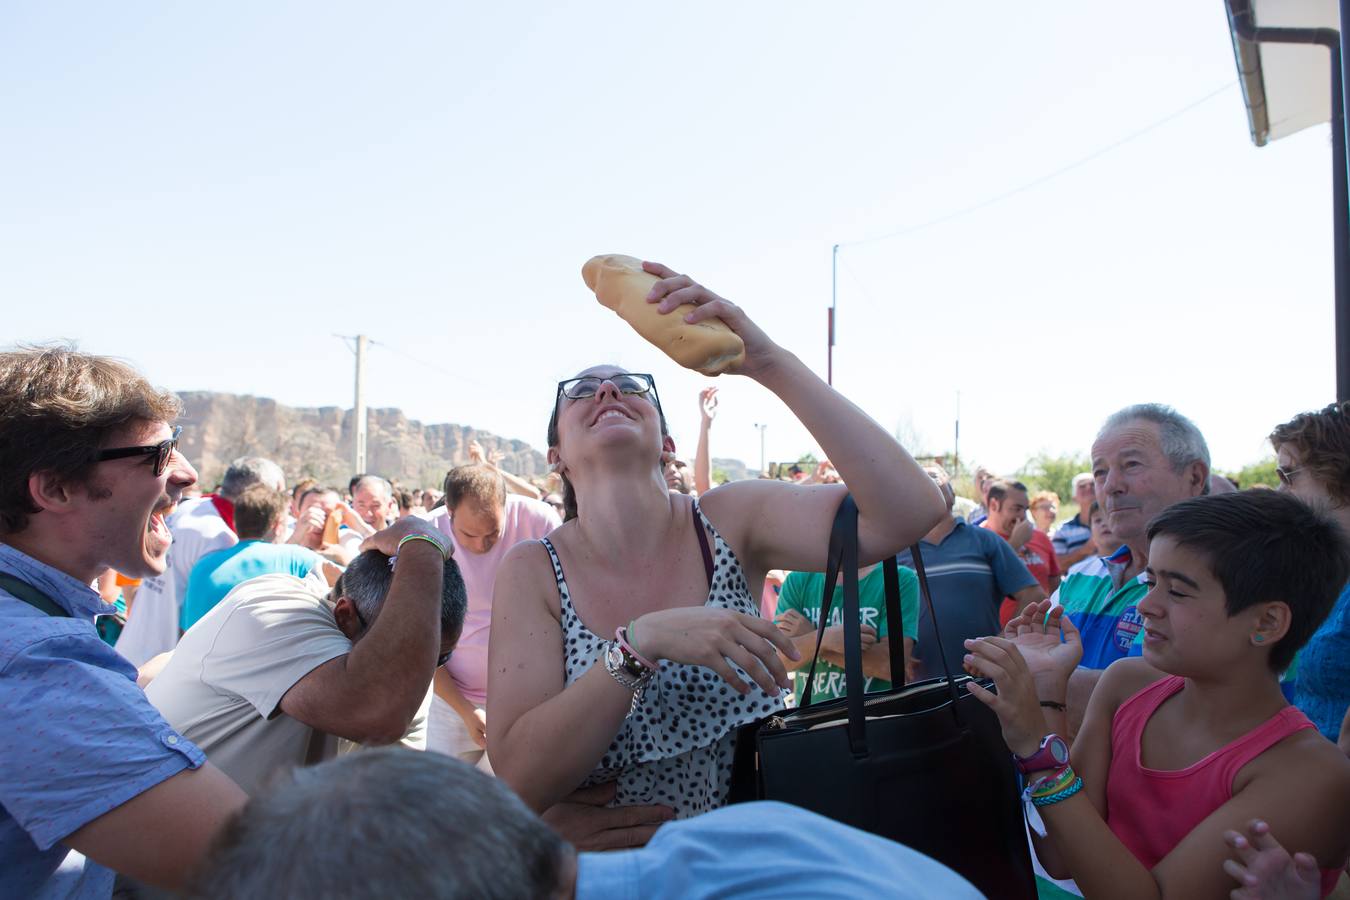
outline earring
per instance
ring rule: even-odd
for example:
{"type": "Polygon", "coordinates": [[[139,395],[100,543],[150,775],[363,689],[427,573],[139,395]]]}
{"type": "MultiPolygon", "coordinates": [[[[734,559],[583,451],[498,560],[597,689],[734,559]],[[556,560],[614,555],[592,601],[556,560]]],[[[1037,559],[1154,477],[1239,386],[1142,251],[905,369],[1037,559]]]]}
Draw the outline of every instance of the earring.
{"type": "Polygon", "coordinates": [[[1259,644],[1263,643],[1265,638],[1263,634],[1257,634],[1253,636],[1254,643],[1259,644]]]}

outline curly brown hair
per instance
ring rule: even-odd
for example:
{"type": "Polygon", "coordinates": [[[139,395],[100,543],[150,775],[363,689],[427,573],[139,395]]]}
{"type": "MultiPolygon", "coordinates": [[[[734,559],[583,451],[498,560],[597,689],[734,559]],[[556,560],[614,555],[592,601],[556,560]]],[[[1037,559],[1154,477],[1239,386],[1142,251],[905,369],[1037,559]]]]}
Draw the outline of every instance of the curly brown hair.
{"type": "Polygon", "coordinates": [[[134,422],[172,422],[182,409],[176,395],[155,388],[129,365],[115,359],[81,353],[68,346],[22,347],[0,353],[0,533],[11,534],[26,529],[30,516],[39,512],[29,491],[29,479],[35,472],[48,471],[64,482],[87,486],[93,471],[93,457],[112,431],[134,422]]]}
{"type": "Polygon", "coordinates": [[[1350,402],[1333,403],[1319,411],[1299,414],[1286,423],[1277,426],[1268,437],[1276,451],[1286,444],[1296,452],[1301,464],[1323,486],[1338,505],[1350,505],[1350,402]]]}

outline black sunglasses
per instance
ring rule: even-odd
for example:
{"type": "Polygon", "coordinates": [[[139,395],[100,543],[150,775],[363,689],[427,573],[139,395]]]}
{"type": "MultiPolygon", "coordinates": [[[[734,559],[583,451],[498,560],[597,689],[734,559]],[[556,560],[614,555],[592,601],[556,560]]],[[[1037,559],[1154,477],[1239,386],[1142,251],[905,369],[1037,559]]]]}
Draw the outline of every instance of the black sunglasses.
{"type": "Polygon", "coordinates": [[[156,478],[162,476],[170,459],[177,448],[183,426],[174,426],[171,438],[154,445],[105,449],[96,453],[93,458],[94,463],[137,456],[155,456],[154,469],[156,478]]]}

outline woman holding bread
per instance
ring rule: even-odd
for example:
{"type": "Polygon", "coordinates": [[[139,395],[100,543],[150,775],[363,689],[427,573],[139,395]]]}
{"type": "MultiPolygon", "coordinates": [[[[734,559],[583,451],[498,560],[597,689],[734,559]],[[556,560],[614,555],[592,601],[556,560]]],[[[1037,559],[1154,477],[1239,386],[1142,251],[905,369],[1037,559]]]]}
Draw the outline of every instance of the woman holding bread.
{"type": "MultiPolygon", "coordinates": [[[[523,543],[508,551],[497,574],[490,651],[488,747],[494,770],[537,811],[547,808],[581,786],[617,780],[616,805],[665,805],[684,818],[725,804],[736,728],[779,708],[789,680],[776,651],[798,658],[791,642],[757,612],[761,583],[770,569],[824,571],[833,517],[846,489],[841,485],[795,485],[773,481],[741,481],[720,486],[697,500],[669,490],[662,474],[662,456],[674,451],[651,377],[597,365],[558,385],[549,432],[549,460],[562,476],[569,519],[544,541],[523,543]]],[[[809,429],[852,491],[858,506],[861,563],[872,564],[915,542],[946,510],[931,479],[887,432],[764,334],[737,306],[661,264],[641,263],[651,289],[637,298],[678,328],[718,318],[744,342],[744,353],[724,363],[727,371],[752,378],[777,395],[809,429]]]]}

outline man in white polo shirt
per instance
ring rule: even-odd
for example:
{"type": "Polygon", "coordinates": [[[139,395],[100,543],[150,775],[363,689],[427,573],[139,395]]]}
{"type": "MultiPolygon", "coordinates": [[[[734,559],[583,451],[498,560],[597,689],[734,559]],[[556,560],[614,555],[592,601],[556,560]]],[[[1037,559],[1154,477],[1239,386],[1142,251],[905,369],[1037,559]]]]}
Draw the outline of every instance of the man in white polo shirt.
{"type": "Polygon", "coordinates": [[[257,793],[285,770],[333,757],[351,744],[384,744],[399,741],[419,749],[425,748],[425,720],[433,671],[446,659],[459,633],[465,610],[464,583],[442,540],[423,520],[406,519],[372,536],[331,590],[317,570],[304,580],[285,574],[264,575],[242,583],[192,627],[160,674],[146,687],[146,695],[167,719],[250,794],[257,793]]]}

